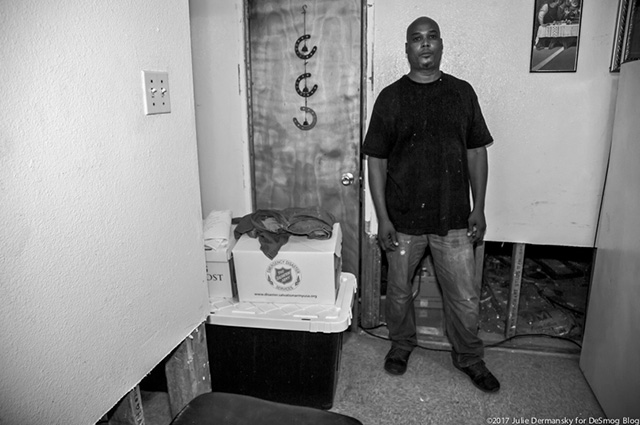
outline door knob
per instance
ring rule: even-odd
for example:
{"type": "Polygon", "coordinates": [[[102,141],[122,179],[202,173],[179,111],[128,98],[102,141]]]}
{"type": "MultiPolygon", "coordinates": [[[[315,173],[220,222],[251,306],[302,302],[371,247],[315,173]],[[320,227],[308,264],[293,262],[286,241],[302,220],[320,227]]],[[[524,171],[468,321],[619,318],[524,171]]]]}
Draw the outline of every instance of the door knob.
{"type": "Polygon", "coordinates": [[[347,186],[351,185],[353,184],[355,179],[353,174],[349,172],[342,174],[341,179],[341,181],[342,185],[347,186]]]}

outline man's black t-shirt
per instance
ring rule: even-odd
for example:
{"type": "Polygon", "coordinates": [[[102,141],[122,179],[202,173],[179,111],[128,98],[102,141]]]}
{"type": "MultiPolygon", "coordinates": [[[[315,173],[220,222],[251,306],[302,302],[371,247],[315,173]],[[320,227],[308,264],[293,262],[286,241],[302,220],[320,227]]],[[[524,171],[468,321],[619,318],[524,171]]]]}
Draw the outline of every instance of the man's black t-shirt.
{"type": "Polygon", "coordinates": [[[469,83],[442,72],[441,78],[435,82],[424,84],[414,82],[406,75],[381,91],[375,103],[362,151],[365,155],[387,159],[386,204],[389,216],[397,231],[408,234],[434,234],[445,235],[449,230],[467,228],[470,209],[469,176],[466,151],[488,145],[493,141],[482,114],[475,92],[469,83]]]}

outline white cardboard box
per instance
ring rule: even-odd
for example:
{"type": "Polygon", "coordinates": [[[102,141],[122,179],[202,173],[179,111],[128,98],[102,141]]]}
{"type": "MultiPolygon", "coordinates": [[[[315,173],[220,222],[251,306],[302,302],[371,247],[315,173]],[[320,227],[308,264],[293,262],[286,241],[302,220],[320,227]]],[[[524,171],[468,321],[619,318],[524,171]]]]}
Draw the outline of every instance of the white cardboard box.
{"type": "Polygon", "coordinates": [[[288,243],[282,246],[274,259],[270,260],[260,249],[260,241],[245,234],[237,242],[233,250],[235,270],[239,302],[250,302],[324,304],[335,304],[341,270],[342,235],[340,225],[334,224],[331,238],[322,240],[308,238],[304,236],[290,236],[288,243]]]}
{"type": "Polygon", "coordinates": [[[235,280],[232,250],[236,242],[232,229],[228,244],[225,250],[216,251],[205,247],[205,252],[207,275],[207,280],[210,298],[218,297],[229,298],[236,296],[235,285],[235,280]]]}

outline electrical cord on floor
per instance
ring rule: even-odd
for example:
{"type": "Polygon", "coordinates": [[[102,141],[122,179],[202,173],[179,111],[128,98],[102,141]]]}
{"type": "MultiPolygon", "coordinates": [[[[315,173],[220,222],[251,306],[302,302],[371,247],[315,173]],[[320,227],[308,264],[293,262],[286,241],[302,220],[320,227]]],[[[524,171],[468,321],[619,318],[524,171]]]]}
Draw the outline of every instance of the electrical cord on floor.
{"type": "MultiPolygon", "coordinates": [[[[370,332],[370,330],[374,330],[387,325],[383,323],[379,325],[371,328],[365,328],[360,325],[360,323],[358,327],[362,330],[367,334],[371,336],[382,340],[389,341],[391,340],[389,338],[374,334],[374,333],[370,332]]],[[[449,349],[441,349],[430,347],[426,347],[418,345],[417,348],[421,348],[426,350],[433,351],[447,352],[451,352],[451,350],[449,349]]]]}
{"type": "MultiPolygon", "coordinates": [[[[486,344],[484,348],[492,348],[497,347],[510,341],[515,339],[529,337],[533,337],[535,338],[540,337],[563,340],[570,342],[581,348],[583,348],[581,344],[569,338],[545,334],[535,333],[529,333],[527,334],[519,334],[491,344],[486,344]]],[[[370,331],[386,326],[386,322],[371,328],[365,328],[360,324],[357,326],[367,334],[376,338],[388,341],[390,338],[374,334],[370,331]]],[[[431,351],[446,352],[451,352],[451,349],[440,349],[418,345],[417,348],[419,348],[431,351]]]]}
{"type": "Polygon", "coordinates": [[[565,337],[546,334],[538,333],[528,333],[526,334],[518,334],[500,341],[493,344],[485,345],[486,348],[496,347],[514,339],[520,338],[533,337],[541,337],[545,338],[556,339],[566,341],[572,343],[582,349],[582,345],[578,342],[569,338],[565,337]]]}

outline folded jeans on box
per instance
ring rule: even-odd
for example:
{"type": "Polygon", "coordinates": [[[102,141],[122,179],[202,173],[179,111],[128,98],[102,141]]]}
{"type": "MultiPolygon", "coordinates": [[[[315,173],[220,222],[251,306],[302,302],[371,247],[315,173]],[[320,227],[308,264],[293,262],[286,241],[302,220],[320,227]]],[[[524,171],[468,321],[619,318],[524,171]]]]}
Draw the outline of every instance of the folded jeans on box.
{"type": "Polygon", "coordinates": [[[274,259],[282,246],[287,243],[290,235],[306,236],[312,239],[331,239],[333,224],[337,221],[330,213],[317,206],[315,207],[293,207],[282,210],[262,209],[242,217],[233,234],[238,240],[242,234],[247,234],[251,237],[259,240],[262,252],[270,259],[274,259]]]}

